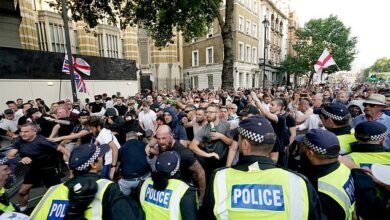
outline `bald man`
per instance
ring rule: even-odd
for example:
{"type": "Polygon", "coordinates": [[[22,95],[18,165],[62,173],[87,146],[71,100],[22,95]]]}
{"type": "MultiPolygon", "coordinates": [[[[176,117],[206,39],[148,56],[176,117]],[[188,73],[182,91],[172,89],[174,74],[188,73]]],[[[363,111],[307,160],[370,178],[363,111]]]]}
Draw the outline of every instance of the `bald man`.
{"type": "Polygon", "coordinates": [[[166,125],[162,125],[157,128],[156,135],[158,146],[157,148],[150,147],[149,155],[154,155],[154,159],[156,159],[158,154],[167,151],[173,151],[177,152],[180,157],[181,161],[180,160],[181,180],[190,183],[196,181],[199,188],[199,201],[201,205],[203,199],[205,191],[206,184],[205,179],[205,173],[202,167],[192,152],[192,151],[187,148],[174,139],[172,131],[170,127],[166,125]]]}

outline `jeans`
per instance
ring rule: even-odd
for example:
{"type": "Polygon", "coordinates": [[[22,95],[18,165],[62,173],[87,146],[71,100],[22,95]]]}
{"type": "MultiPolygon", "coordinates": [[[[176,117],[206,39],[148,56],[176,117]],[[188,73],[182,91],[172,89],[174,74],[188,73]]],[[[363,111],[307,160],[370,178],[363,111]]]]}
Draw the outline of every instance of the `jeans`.
{"type": "Polygon", "coordinates": [[[130,195],[132,192],[132,190],[136,189],[138,186],[140,182],[144,180],[150,176],[150,173],[148,173],[143,176],[139,178],[127,179],[123,179],[123,178],[118,181],[118,184],[122,192],[126,195],[130,195]]]}

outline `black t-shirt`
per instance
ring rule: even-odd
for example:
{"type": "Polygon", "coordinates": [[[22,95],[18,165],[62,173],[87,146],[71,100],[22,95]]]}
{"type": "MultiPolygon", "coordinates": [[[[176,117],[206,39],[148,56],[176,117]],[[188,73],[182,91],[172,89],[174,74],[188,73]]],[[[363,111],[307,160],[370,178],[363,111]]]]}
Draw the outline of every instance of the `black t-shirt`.
{"type": "Polygon", "coordinates": [[[288,139],[289,139],[287,126],[286,124],[286,120],[285,116],[281,115],[277,115],[278,119],[278,122],[271,121],[271,124],[274,130],[277,137],[277,139],[275,144],[275,148],[276,148],[280,151],[278,152],[282,152],[284,151],[284,147],[288,145],[288,139]]]}
{"type": "Polygon", "coordinates": [[[51,133],[53,128],[56,124],[55,122],[47,120],[43,117],[49,117],[54,118],[52,117],[47,115],[43,115],[34,122],[37,124],[38,124],[41,130],[39,133],[45,137],[49,137],[51,133]]]}
{"type": "Polygon", "coordinates": [[[58,136],[65,136],[70,134],[73,130],[73,122],[71,118],[69,117],[64,118],[58,119],[61,120],[68,121],[71,123],[68,125],[60,125],[60,129],[58,131],[58,136]]]}
{"type": "Polygon", "coordinates": [[[25,124],[26,122],[27,124],[27,117],[23,115],[23,116],[18,119],[18,125],[20,126],[25,124]]]}
{"type": "Polygon", "coordinates": [[[148,163],[146,158],[147,156],[145,152],[145,143],[138,140],[134,139],[126,142],[119,150],[119,156],[118,160],[120,161],[121,172],[123,179],[128,179],[135,178],[143,176],[150,171],[150,167],[148,163]]]}
{"type": "Polygon", "coordinates": [[[57,166],[58,162],[58,156],[57,152],[58,144],[50,142],[44,137],[41,135],[37,135],[37,137],[31,142],[24,141],[23,139],[20,139],[14,144],[13,149],[17,149],[19,153],[21,158],[25,157],[29,157],[32,161],[30,165],[36,168],[52,168],[57,166]]]}
{"type": "Polygon", "coordinates": [[[115,105],[114,107],[117,109],[119,117],[120,116],[124,116],[127,111],[127,106],[125,105],[115,105]]]}
{"type": "Polygon", "coordinates": [[[181,160],[180,163],[181,179],[186,182],[190,183],[193,177],[193,175],[192,171],[189,171],[189,167],[190,167],[196,162],[196,158],[192,152],[192,151],[185,147],[177,141],[175,143],[170,150],[170,151],[174,151],[177,152],[180,157],[181,160]]]}
{"type": "Polygon", "coordinates": [[[103,106],[103,103],[99,103],[99,104],[95,102],[93,102],[88,105],[92,107],[92,113],[100,112],[103,106]]]}

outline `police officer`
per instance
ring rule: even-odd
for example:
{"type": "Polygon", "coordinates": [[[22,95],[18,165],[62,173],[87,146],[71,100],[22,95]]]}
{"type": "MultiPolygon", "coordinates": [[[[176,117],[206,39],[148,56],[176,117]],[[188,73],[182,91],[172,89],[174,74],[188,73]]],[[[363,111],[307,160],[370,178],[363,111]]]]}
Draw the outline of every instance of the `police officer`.
{"type": "Polygon", "coordinates": [[[151,178],[146,179],[142,185],[140,196],[141,205],[145,213],[147,220],[150,219],[152,220],[157,219],[161,220],[176,219],[197,220],[196,190],[195,188],[178,179],[180,176],[180,159],[178,154],[174,151],[167,151],[161,154],[160,154],[156,162],[156,172],[153,173],[151,178]]]}
{"type": "Polygon", "coordinates": [[[7,212],[15,211],[16,209],[14,205],[9,201],[7,193],[5,188],[7,185],[10,186],[9,184],[11,179],[13,179],[9,176],[13,173],[12,172],[9,166],[9,161],[6,155],[1,153],[0,156],[0,214],[7,212]]]}
{"type": "Polygon", "coordinates": [[[350,124],[351,116],[346,106],[342,104],[338,103],[332,103],[322,108],[320,114],[320,118],[325,128],[330,131],[336,135],[339,141],[340,145],[340,154],[343,155],[351,152],[350,143],[357,141],[351,131],[352,128],[350,124]]]}
{"type": "Polygon", "coordinates": [[[354,192],[354,187],[350,169],[343,164],[340,164],[338,160],[340,148],[339,142],[335,134],[329,131],[320,129],[312,129],[304,136],[299,134],[295,140],[301,143],[301,157],[302,173],[306,175],[314,186],[318,188],[319,196],[324,214],[326,215],[328,219],[352,219],[352,212],[354,208],[355,199],[354,192]]]}
{"type": "Polygon", "coordinates": [[[390,152],[385,149],[383,145],[387,136],[387,128],[382,124],[378,122],[374,121],[366,121],[359,124],[355,127],[355,135],[357,142],[351,144],[351,148],[352,152],[350,154],[346,155],[355,162],[358,166],[363,167],[368,167],[370,170],[372,164],[390,164],[390,152]]]}
{"type": "Polygon", "coordinates": [[[276,136],[270,122],[262,116],[253,116],[240,122],[238,129],[239,133],[239,150],[243,155],[240,159],[238,164],[230,168],[223,168],[215,172],[210,182],[203,205],[203,218],[206,219],[315,219],[321,219],[321,208],[315,190],[310,183],[306,182],[304,178],[294,173],[281,168],[278,168],[274,161],[270,159],[270,154],[275,142],[276,136]]]}
{"type": "Polygon", "coordinates": [[[118,185],[109,180],[101,178],[98,175],[103,166],[103,156],[109,149],[109,145],[100,145],[99,147],[93,144],[84,144],[74,149],[71,154],[69,160],[69,166],[72,170],[75,177],[62,184],[56,185],[50,188],[33,211],[30,217],[37,220],[44,219],[137,219],[143,219],[143,213],[137,204],[128,197],[124,196],[119,189],[118,185]]]}

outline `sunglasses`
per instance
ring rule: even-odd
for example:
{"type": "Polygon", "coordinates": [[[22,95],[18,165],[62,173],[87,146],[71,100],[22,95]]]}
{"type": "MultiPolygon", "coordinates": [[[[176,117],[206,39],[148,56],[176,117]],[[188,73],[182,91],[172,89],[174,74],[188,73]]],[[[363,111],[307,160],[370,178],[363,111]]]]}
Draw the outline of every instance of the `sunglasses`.
{"type": "Polygon", "coordinates": [[[194,103],[200,103],[200,101],[194,101],[194,103]]]}
{"type": "Polygon", "coordinates": [[[375,107],[377,105],[373,104],[365,103],[363,105],[364,107],[368,106],[371,107],[375,107]]]}
{"type": "Polygon", "coordinates": [[[188,114],[188,113],[192,111],[193,110],[185,110],[187,111],[183,111],[188,114]]]}

